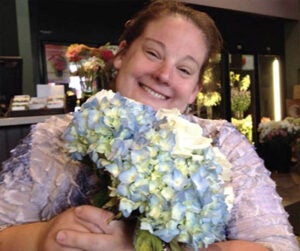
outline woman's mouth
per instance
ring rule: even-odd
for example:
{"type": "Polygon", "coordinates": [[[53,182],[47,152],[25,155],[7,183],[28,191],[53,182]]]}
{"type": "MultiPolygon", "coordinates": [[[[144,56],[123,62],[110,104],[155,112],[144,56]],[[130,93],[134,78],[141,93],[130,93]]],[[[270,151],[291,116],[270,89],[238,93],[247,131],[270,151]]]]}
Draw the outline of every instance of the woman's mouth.
{"type": "Polygon", "coordinates": [[[148,87],[144,85],[141,85],[142,88],[149,94],[154,97],[162,100],[166,100],[167,98],[167,97],[161,94],[154,91],[148,87]]]}

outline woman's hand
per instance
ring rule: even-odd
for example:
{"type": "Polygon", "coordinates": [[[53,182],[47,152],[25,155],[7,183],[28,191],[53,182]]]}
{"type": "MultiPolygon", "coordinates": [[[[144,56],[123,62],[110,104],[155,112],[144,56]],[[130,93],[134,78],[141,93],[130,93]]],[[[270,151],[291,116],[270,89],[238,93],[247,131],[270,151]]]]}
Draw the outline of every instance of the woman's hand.
{"type": "Polygon", "coordinates": [[[105,210],[90,206],[81,206],[71,210],[71,226],[66,226],[64,218],[53,219],[54,223],[58,229],[58,231],[54,231],[55,235],[55,239],[62,248],[67,248],[62,250],[76,250],[100,251],[110,250],[108,251],[117,250],[133,250],[132,237],[133,230],[131,226],[126,226],[124,222],[120,221],[111,221],[113,214],[105,210]]]}
{"type": "MultiPolygon", "coordinates": [[[[132,235],[134,226],[127,226],[123,221],[110,221],[113,216],[110,212],[91,206],[82,206],[69,209],[47,222],[41,222],[11,227],[1,232],[0,233],[0,251],[5,251],[9,250],[14,251],[70,251],[101,251],[134,250],[133,245],[133,240],[132,235]]],[[[268,249],[259,244],[251,242],[238,240],[234,240],[216,243],[211,245],[206,249],[200,249],[200,251],[267,251],[268,249]]],[[[191,250],[186,247],[186,251],[191,250]]]]}
{"type": "Polygon", "coordinates": [[[110,212],[91,206],[82,206],[69,209],[47,222],[41,222],[26,224],[10,227],[0,232],[0,251],[54,251],[102,251],[133,250],[132,238],[133,226],[126,226],[124,222],[120,221],[110,221],[113,216],[110,212]]]}
{"type": "Polygon", "coordinates": [[[63,246],[57,242],[57,236],[60,232],[65,229],[69,229],[77,232],[86,233],[90,232],[88,228],[77,219],[74,208],[71,208],[60,214],[55,217],[49,221],[45,222],[38,222],[32,223],[13,226],[6,229],[0,232],[0,251],[8,251],[6,250],[15,251],[63,251],[82,250],[78,248],[70,249],[63,246]]]}

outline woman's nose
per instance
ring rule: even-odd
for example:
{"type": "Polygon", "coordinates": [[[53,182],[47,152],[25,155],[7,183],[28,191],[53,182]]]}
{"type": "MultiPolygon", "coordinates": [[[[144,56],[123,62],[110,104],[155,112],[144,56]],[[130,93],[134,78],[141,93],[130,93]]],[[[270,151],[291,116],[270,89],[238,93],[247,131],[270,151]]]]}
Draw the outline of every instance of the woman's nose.
{"type": "Polygon", "coordinates": [[[161,82],[167,84],[169,84],[170,78],[171,78],[172,70],[171,66],[166,62],[164,62],[159,65],[160,66],[156,69],[155,74],[155,78],[161,82]]]}

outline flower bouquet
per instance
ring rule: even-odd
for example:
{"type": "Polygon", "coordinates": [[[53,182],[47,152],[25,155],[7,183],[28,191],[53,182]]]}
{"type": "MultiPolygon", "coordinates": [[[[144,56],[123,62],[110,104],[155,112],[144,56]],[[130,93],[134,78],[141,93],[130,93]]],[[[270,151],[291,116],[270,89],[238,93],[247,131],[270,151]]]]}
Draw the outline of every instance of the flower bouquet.
{"type": "Polygon", "coordinates": [[[206,107],[207,117],[207,118],[212,119],[213,117],[213,106],[214,106],[218,105],[221,101],[221,96],[219,92],[215,91],[210,91],[206,92],[199,92],[197,95],[196,103],[197,107],[197,114],[200,118],[200,110],[201,106],[202,106],[206,107]]]}
{"type": "MultiPolygon", "coordinates": [[[[213,117],[213,107],[219,105],[222,99],[220,92],[221,90],[221,84],[216,77],[216,76],[214,68],[212,66],[205,70],[205,71],[203,75],[203,79],[201,91],[198,92],[196,100],[196,112],[197,116],[201,117],[205,114],[201,114],[201,113],[204,107],[206,111],[206,117],[210,119],[214,118],[213,117]]],[[[219,59],[217,59],[217,64],[219,64],[219,59]]],[[[210,63],[214,64],[212,60],[210,63]]]]}
{"type": "Polygon", "coordinates": [[[251,144],[253,140],[252,129],[253,131],[253,126],[252,115],[250,114],[248,114],[245,118],[241,119],[237,119],[233,117],[231,120],[233,125],[244,135],[245,135],[247,139],[248,139],[251,144]]]}
{"type": "Polygon", "coordinates": [[[241,80],[240,78],[240,74],[236,74],[232,71],[230,71],[230,76],[231,96],[231,109],[232,111],[235,115],[237,119],[241,119],[244,117],[243,113],[248,109],[251,103],[251,94],[249,90],[250,84],[250,77],[247,73],[241,80]]]}
{"type": "Polygon", "coordinates": [[[217,148],[212,145],[212,139],[203,136],[201,127],[197,124],[189,122],[176,109],[155,111],[149,107],[124,97],[117,93],[103,90],[90,98],[83,104],[80,112],[74,112],[74,118],[64,133],[65,147],[71,158],[84,162],[96,172],[101,180],[103,187],[96,195],[92,201],[94,205],[112,210],[120,218],[133,220],[136,225],[134,242],[135,250],[163,250],[163,243],[169,243],[171,250],[181,250],[179,244],[185,244],[196,250],[217,241],[224,240],[225,236],[225,225],[229,217],[232,195],[230,188],[224,185],[230,180],[231,166],[224,155],[217,148]]]}
{"type": "Polygon", "coordinates": [[[197,103],[200,107],[202,105],[207,107],[210,106],[215,106],[219,104],[221,100],[221,96],[219,92],[215,91],[211,91],[206,93],[200,92],[197,95],[197,103]]]}
{"type": "Polygon", "coordinates": [[[112,70],[112,68],[109,63],[113,57],[115,52],[115,47],[108,43],[104,45],[97,48],[92,47],[82,44],[71,44],[67,49],[66,53],[66,57],[69,63],[69,67],[72,75],[76,75],[80,77],[80,80],[83,93],[88,97],[92,95],[96,91],[95,82],[98,77],[101,85],[101,89],[106,88],[105,84],[109,84],[112,70]]]}
{"type": "Polygon", "coordinates": [[[266,121],[262,121],[258,126],[259,138],[260,143],[264,143],[270,141],[285,141],[289,143],[290,143],[299,136],[300,130],[300,118],[286,117],[284,120],[280,121],[274,121],[270,120],[266,121]]]}
{"type": "Polygon", "coordinates": [[[59,77],[61,77],[63,75],[63,71],[67,68],[67,64],[66,59],[62,56],[64,55],[56,54],[48,58],[48,61],[52,63],[52,66],[55,71],[55,75],[59,77]]]}
{"type": "Polygon", "coordinates": [[[259,139],[260,144],[259,147],[259,152],[265,162],[266,167],[271,170],[276,170],[280,172],[288,172],[290,168],[291,164],[292,154],[292,148],[296,140],[300,133],[300,119],[296,118],[288,117],[281,121],[274,121],[270,120],[266,121],[266,119],[260,123],[258,127],[259,139]]]}

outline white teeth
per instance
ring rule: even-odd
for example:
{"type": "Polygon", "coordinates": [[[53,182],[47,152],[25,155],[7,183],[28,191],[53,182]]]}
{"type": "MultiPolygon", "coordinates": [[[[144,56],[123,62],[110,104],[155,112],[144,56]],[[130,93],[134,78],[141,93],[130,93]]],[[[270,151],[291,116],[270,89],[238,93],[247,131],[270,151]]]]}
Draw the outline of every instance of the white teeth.
{"type": "Polygon", "coordinates": [[[146,86],[143,86],[144,90],[146,91],[151,95],[159,99],[165,100],[166,98],[166,97],[156,92],[155,92],[146,86]]]}

